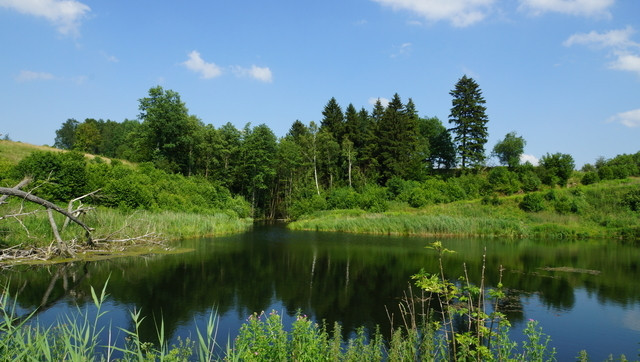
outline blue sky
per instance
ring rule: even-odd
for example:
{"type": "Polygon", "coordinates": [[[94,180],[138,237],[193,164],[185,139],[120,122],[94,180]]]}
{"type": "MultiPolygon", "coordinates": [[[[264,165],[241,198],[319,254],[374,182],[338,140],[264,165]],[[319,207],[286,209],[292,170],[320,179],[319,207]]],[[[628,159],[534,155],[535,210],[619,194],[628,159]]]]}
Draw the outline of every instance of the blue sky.
{"type": "Polygon", "coordinates": [[[136,119],[139,101],[156,84],[179,93],[192,114],[217,127],[229,121],[241,129],[246,123],[267,124],[277,136],[283,136],[295,120],[320,122],[322,108],[334,96],[344,109],[350,103],[371,110],[375,98],[390,99],[396,91],[405,103],[411,97],[421,116],[437,116],[447,126],[451,102],[450,90],[464,74],[474,78],[482,89],[489,118],[489,150],[511,130],[527,140],[525,152],[532,160],[556,151],[573,155],[578,168],[599,158],[640,151],[640,0],[345,0],[299,1],[288,0],[191,1],[0,0],[0,132],[14,140],[37,144],[53,144],[55,132],[66,119],[136,119]]]}

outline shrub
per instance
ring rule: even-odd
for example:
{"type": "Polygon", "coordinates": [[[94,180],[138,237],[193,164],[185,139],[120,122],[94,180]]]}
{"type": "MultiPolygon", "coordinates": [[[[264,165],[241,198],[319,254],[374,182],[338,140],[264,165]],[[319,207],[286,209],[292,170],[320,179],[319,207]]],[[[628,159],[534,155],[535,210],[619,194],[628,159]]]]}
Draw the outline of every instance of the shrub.
{"type": "Polygon", "coordinates": [[[508,195],[512,194],[520,190],[520,184],[516,174],[510,171],[505,167],[495,167],[489,172],[488,179],[489,182],[495,191],[508,195]]]}
{"type": "Polygon", "coordinates": [[[523,200],[520,202],[519,207],[523,210],[529,212],[538,212],[544,210],[544,198],[538,193],[531,193],[524,196],[523,200]]]}
{"type": "Polygon", "coordinates": [[[600,178],[597,172],[589,172],[585,173],[580,182],[584,185],[588,185],[596,183],[600,181],[600,178]]]}
{"type": "Polygon", "coordinates": [[[622,204],[624,205],[633,211],[640,211],[640,190],[633,190],[628,192],[623,196],[622,200],[622,204]]]}
{"type": "Polygon", "coordinates": [[[388,210],[387,189],[383,187],[377,186],[367,186],[362,192],[360,200],[360,207],[365,210],[373,212],[383,212],[388,210]]]}
{"type": "Polygon", "coordinates": [[[537,191],[540,187],[542,183],[540,179],[536,173],[531,169],[530,170],[526,170],[520,173],[519,174],[521,185],[523,191],[528,192],[537,191]]]}
{"type": "Polygon", "coordinates": [[[614,175],[613,170],[611,166],[607,166],[605,165],[598,169],[598,175],[601,181],[602,180],[611,180],[615,178],[614,175]]]}
{"type": "Polygon", "coordinates": [[[332,190],[329,194],[327,198],[327,209],[350,209],[358,207],[359,196],[352,188],[348,187],[343,187],[332,190]]]}
{"type": "Polygon", "coordinates": [[[556,153],[551,155],[547,154],[541,158],[540,163],[541,178],[543,183],[550,186],[557,185],[562,186],[566,186],[568,181],[572,174],[575,166],[574,158],[568,154],[556,153]]]}
{"type": "Polygon", "coordinates": [[[408,202],[411,207],[418,208],[425,206],[429,204],[429,201],[426,195],[425,191],[418,187],[412,189],[409,195],[408,202]]]}
{"type": "Polygon", "coordinates": [[[87,190],[87,176],[85,167],[86,165],[83,154],[76,152],[46,152],[36,151],[23,159],[12,169],[11,176],[16,179],[20,179],[26,176],[31,176],[39,187],[33,192],[37,195],[43,198],[58,201],[66,201],[85,194],[87,190]]]}

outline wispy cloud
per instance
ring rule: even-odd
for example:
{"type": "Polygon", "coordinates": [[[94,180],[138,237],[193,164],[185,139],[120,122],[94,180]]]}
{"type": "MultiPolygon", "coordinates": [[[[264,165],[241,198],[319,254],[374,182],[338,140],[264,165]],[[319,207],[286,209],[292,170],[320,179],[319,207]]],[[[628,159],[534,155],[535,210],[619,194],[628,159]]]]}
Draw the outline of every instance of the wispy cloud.
{"type": "Polygon", "coordinates": [[[27,70],[23,70],[16,76],[16,80],[19,82],[42,81],[54,80],[56,78],[53,74],[44,72],[36,72],[27,70]]]}
{"type": "Polygon", "coordinates": [[[456,27],[464,27],[472,25],[485,19],[496,0],[372,0],[385,6],[389,6],[395,10],[407,10],[429,21],[447,21],[456,27]]]}
{"type": "Polygon", "coordinates": [[[635,32],[635,31],[631,26],[627,26],[625,29],[613,30],[607,32],[601,33],[594,31],[587,33],[578,33],[570,36],[563,44],[566,46],[571,46],[575,44],[585,45],[600,48],[609,48],[625,49],[631,47],[638,47],[640,44],[635,42],[630,39],[635,32]]]}
{"type": "Polygon", "coordinates": [[[624,29],[610,31],[602,33],[592,31],[588,33],[578,33],[570,36],[563,44],[566,46],[571,46],[575,44],[583,45],[598,49],[607,49],[610,57],[616,59],[608,64],[610,69],[620,70],[633,72],[640,75],[640,43],[633,41],[631,38],[635,31],[632,27],[629,26],[624,29]]]}
{"type": "Polygon", "coordinates": [[[250,68],[246,68],[239,66],[231,66],[233,72],[236,76],[243,77],[248,77],[264,82],[269,83],[273,81],[273,76],[271,70],[267,67],[259,67],[253,64],[250,68]]]}
{"type": "Polygon", "coordinates": [[[520,0],[520,9],[529,12],[534,15],[539,15],[548,12],[554,12],[577,16],[602,17],[610,17],[611,15],[608,9],[614,4],[615,0],[520,0]]]}
{"type": "Polygon", "coordinates": [[[54,24],[59,32],[65,35],[78,35],[78,31],[82,20],[86,17],[91,10],[89,6],[78,1],[74,0],[0,0],[0,7],[8,8],[27,15],[42,17],[54,24]]]}
{"type": "Polygon", "coordinates": [[[229,66],[224,68],[210,62],[203,60],[199,52],[195,50],[188,54],[188,60],[182,63],[186,68],[196,73],[200,74],[201,78],[206,79],[214,78],[220,76],[224,73],[230,71],[238,77],[248,77],[263,82],[269,83],[273,81],[273,75],[269,67],[261,67],[254,65],[248,68],[236,65],[229,66]]]}
{"type": "Polygon", "coordinates": [[[372,97],[368,99],[368,103],[371,105],[375,105],[376,104],[379,99],[382,105],[382,106],[386,108],[388,106],[389,102],[389,100],[385,98],[381,97],[372,97]]]}
{"type": "Polygon", "coordinates": [[[391,57],[394,58],[401,56],[407,56],[411,53],[412,47],[412,43],[407,42],[405,43],[404,43],[399,46],[395,47],[396,52],[392,54],[391,57]]]}
{"type": "Polygon", "coordinates": [[[640,109],[636,109],[631,111],[623,112],[619,113],[609,118],[607,122],[613,122],[620,123],[625,126],[631,128],[640,127],[640,109]]]}
{"type": "Polygon", "coordinates": [[[100,51],[100,55],[102,55],[106,60],[110,62],[115,63],[119,62],[119,60],[118,58],[103,51],[100,51]]]}
{"type": "Polygon", "coordinates": [[[222,74],[222,69],[213,63],[208,63],[203,60],[199,52],[194,50],[188,56],[188,60],[182,63],[186,68],[201,75],[201,78],[205,79],[209,79],[217,77],[222,74]]]}

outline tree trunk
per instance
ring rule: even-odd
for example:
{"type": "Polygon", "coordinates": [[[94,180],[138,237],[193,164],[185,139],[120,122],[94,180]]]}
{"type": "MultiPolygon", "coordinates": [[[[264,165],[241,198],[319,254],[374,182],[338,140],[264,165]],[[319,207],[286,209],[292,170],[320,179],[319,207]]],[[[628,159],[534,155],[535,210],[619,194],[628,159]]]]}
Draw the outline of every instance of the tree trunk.
{"type": "MultiPolygon", "coordinates": [[[[51,202],[31,194],[15,188],[10,188],[0,187],[0,194],[2,195],[19,197],[31,202],[41,205],[48,209],[51,209],[65,216],[74,222],[82,227],[86,232],[87,240],[87,244],[94,245],[91,237],[91,233],[94,229],[89,227],[73,215],[55,204],[51,202]]],[[[53,233],[57,232],[57,227],[56,229],[53,233]]]]}

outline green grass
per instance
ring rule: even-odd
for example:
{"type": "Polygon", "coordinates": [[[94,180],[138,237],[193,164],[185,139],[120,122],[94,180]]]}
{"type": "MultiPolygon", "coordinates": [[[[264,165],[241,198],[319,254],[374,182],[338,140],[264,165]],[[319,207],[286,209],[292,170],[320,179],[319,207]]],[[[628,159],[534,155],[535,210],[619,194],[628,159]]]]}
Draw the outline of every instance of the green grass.
{"type": "MultiPolygon", "coordinates": [[[[92,234],[94,239],[124,239],[151,233],[158,235],[162,240],[171,240],[192,237],[214,236],[244,231],[250,228],[252,224],[252,219],[243,219],[220,212],[215,214],[198,214],[166,211],[160,212],[153,212],[141,210],[132,210],[128,211],[103,207],[100,207],[81,217],[84,222],[95,230],[92,234]]],[[[54,239],[44,208],[27,203],[22,205],[19,200],[10,198],[10,204],[0,205],[0,215],[35,212],[37,213],[17,218],[8,218],[0,221],[0,243],[7,247],[19,245],[24,249],[30,247],[41,247],[49,245],[54,239]]],[[[71,222],[61,234],[62,240],[75,240],[82,243],[85,239],[84,230],[71,222]]],[[[63,225],[64,219],[63,215],[53,215],[59,228],[63,225]]]]}
{"type": "Polygon", "coordinates": [[[420,209],[413,209],[402,203],[392,203],[389,211],[382,213],[371,213],[355,210],[333,210],[314,213],[289,224],[290,229],[301,230],[334,231],[360,233],[436,236],[466,236],[499,237],[592,238],[636,238],[640,236],[640,214],[625,208],[621,201],[625,193],[640,188],[640,179],[633,178],[621,181],[605,182],[587,186],[540,191],[544,198],[543,210],[539,212],[526,212],[518,207],[524,195],[516,195],[499,198],[499,205],[482,204],[481,200],[463,201],[446,204],[431,205],[420,209]]]}

